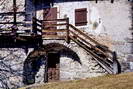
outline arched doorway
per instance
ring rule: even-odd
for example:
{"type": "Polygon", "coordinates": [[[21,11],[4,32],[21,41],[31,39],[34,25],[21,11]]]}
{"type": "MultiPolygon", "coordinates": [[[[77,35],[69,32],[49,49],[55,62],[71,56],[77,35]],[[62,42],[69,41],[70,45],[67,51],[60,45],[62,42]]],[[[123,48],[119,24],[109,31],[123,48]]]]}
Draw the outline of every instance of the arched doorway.
{"type": "Polygon", "coordinates": [[[35,77],[39,70],[42,64],[43,65],[44,63],[45,67],[43,71],[44,75],[42,78],[44,79],[44,82],[52,82],[59,81],[60,79],[60,57],[64,56],[67,57],[71,58],[71,59],[80,63],[81,64],[80,60],[77,54],[71,49],[61,44],[55,43],[49,43],[51,44],[44,45],[40,48],[36,49],[28,55],[28,56],[24,63],[23,76],[23,82],[25,85],[34,84],[36,80],[35,77]]]}

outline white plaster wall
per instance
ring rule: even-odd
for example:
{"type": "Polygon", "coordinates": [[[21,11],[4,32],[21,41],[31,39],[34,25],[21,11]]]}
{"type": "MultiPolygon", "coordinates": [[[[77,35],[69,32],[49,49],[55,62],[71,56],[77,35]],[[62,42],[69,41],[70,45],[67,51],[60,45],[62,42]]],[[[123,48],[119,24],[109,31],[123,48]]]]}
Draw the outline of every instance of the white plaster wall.
{"type": "Polygon", "coordinates": [[[74,2],[69,2],[59,3],[55,3],[53,7],[58,7],[59,9],[58,8],[59,13],[58,14],[58,18],[63,18],[67,16],[69,19],[71,24],[75,25],[75,9],[83,8],[87,8],[87,21],[88,21],[87,25],[83,26],[76,26],[76,27],[89,33],[90,34],[92,34],[97,37],[99,36],[103,36],[108,38],[106,39],[110,38],[109,40],[112,45],[112,47],[111,49],[118,52],[118,54],[130,54],[132,51],[132,44],[127,42],[130,39],[132,39],[131,31],[129,30],[131,26],[131,12],[130,14],[131,9],[130,2],[127,0],[117,0],[116,2],[115,0],[113,4],[108,1],[100,1],[97,3],[94,2],[96,1],[92,1],[74,2]],[[95,22],[98,23],[98,27],[96,28],[93,26],[95,22]]]}
{"type": "Polygon", "coordinates": [[[94,4],[93,2],[93,6],[97,7],[99,11],[99,13],[103,22],[103,25],[106,32],[108,36],[110,36],[113,42],[113,50],[114,50],[120,53],[120,52],[126,54],[131,53],[132,45],[133,44],[128,43],[128,40],[126,39],[132,39],[131,31],[129,30],[131,26],[131,11],[130,13],[131,9],[130,2],[127,0],[120,0],[116,1],[112,4],[108,2],[107,1],[103,2],[102,1],[97,4],[94,4]]]}
{"type": "Polygon", "coordinates": [[[70,24],[76,25],[75,24],[75,9],[86,8],[87,8],[87,23],[88,21],[87,25],[81,26],[75,26],[78,28],[87,32],[92,33],[90,34],[95,34],[95,35],[99,34],[101,30],[103,30],[100,25],[97,29],[96,27],[97,30],[96,31],[94,27],[93,29],[93,23],[96,22],[101,25],[102,21],[100,19],[100,15],[98,10],[97,7],[93,7],[92,4],[93,3],[89,1],[77,2],[79,1],[75,2],[77,1],[73,2],[69,2],[61,3],[56,3],[55,2],[54,7],[58,7],[59,9],[58,18],[64,18],[68,17],[69,19],[70,24]]]}

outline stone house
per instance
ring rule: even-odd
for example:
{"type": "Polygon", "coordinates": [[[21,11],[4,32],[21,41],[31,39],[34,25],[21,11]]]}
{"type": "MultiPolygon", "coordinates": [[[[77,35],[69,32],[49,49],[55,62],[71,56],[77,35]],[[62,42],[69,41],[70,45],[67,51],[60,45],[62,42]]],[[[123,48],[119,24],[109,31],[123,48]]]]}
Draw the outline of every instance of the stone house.
{"type": "MultiPolygon", "coordinates": [[[[25,26],[18,26],[19,31],[17,31],[18,33],[26,30],[26,31],[30,29],[31,33],[33,32],[33,28],[31,24],[26,23],[32,23],[33,19],[32,17],[37,17],[35,18],[39,20],[43,20],[60,19],[69,18],[69,24],[71,24],[75,27],[83,32],[95,40],[99,43],[109,47],[109,50],[116,51],[118,59],[121,65],[122,72],[132,71],[132,41],[132,2],[127,0],[115,0],[111,4],[112,0],[98,0],[98,2],[91,0],[33,0],[16,0],[17,12],[22,12],[22,14],[17,14],[17,21],[25,23],[25,26]]],[[[33,46],[27,46],[29,47],[21,46],[17,46],[7,45],[10,40],[4,41],[0,41],[0,59],[1,57],[0,64],[1,69],[0,76],[0,88],[17,88],[29,84],[37,83],[58,81],[78,79],[90,77],[100,76],[109,73],[101,66],[92,56],[87,53],[85,49],[73,41],[70,41],[69,45],[65,40],[52,39],[47,39],[43,40],[41,47],[37,48],[33,46]],[[49,73],[46,78],[46,72],[49,73]],[[6,45],[8,46],[3,46],[2,44],[6,45]],[[46,58],[48,62],[44,60],[46,58]],[[46,67],[46,62],[47,64],[48,67],[46,67]]],[[[6,16],[5,12],[9,12],[13,11],[12,4],[13,6],[13,0],[0,0],[0,13],[5,13],[0,15],[0,22],[9,21],[13,21],[13,16],[6,16]]],[[[6,25],[0,24],[0,28],[8,28],[12,25],[6,25]]],[[[34,45],[34,41],[38,39],[33,39],[31,44],[34,45]]],[[[64,27],[57,27],[58,29],[62,29],[64,27]]],[[[40,34],[39,32],[36,34],[40,34]]],[[[24,44],[27,45],[27,43],[24,44]]]]}

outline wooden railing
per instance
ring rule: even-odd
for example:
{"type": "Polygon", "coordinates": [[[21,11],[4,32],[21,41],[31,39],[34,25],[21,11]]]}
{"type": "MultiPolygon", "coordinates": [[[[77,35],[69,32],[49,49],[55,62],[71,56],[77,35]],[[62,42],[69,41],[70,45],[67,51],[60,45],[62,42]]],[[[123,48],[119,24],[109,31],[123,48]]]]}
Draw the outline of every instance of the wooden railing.
{"type": "Polygon", "coordinates": [[[86,34],[80,30],[78,29],[74,26],[70,24],[69,25],[69,33],[70,33],[69,35],[70,39],[74,41],[76,43],[81,47],[87,51],[102,67],[109,73],[111,74],[115,74],[120,73],[121,69],[120,71],[120,66],[118,60],[117,62],[117,57],[116,52],[114,52],[110,50],[109,49],[108,47],[102,44],[101,44],[86,34]]]}
{"type": "Polygon", "coordinates": [[[68,41],[68,35],[69,37],[68,33],[69,35],[68,30],[69,30],[68,27],[69,19],[57,19],[53,20],[42,20],[42,38],[45,39],[62,39],[68,41]]]}
{"type": "Polygon", "coordinates": [[[116,74],[121,72],[119,62],[117,61],[117,57],[116,52],[109,50],[110,49],[106,46],[100,43],[92,38],[88,35],[77,28],[71,24],[69,24],[69,20],[67,17],[66,19],[62,19],[48,20],[36,20],[36,24],[34,29],[41,30],[36,28],[38,27],[36,26],[40,26],[41,28],[42,35],[42,39],[57,40],[57,39],[66,40],[67,43],[70,43],[70,41],[74,41],[76,43],[81,47],[86,50],[88,54],[90,54],[93,58],[94,59],[109,73],[112,74],[116,74]]]}
{"type": "MultiPolygon", "coordinates": [[[[30,33],[31,35],[30,31],[31,33],[31,28],[30,27],[26,27],[26,25],[32,25],[31,21],[30,23],[29,23],[22,21],[16,21],[17,19],[18,18],[14,17],[13,18],[14,12],[8,12],[4,13],[0,13],[1,17],[2,16],[4,17],[0,19],[2,20],[0,23],[1,28],[0,29],[0,35],[5,35],[6,32],[6,35],[10,35],[14,33],[17,33],[18,35],[21,34],[19,35],[30,33]],[[5,20],[2,19],[6,16],[9,17],[13,16],[11,17],[15,20],[13,22],[10,18],[9,22],[7,19],[5,20]],[[24,29],[19,29],[19,28],[23,28],[24,29]]],[[[16,12],[16,15],[21,15],[25,16],[25,12],[16,12]]]]}

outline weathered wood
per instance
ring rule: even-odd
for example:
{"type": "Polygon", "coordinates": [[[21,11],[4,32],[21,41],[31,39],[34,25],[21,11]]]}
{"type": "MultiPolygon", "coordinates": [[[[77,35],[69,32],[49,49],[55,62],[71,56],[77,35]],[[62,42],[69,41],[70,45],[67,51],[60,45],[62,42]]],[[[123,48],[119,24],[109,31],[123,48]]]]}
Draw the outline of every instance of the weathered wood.
{"type": "Polygon", "coordinates": [[[49,29],[45,29],[41,31],[44,32],[66,32],[66,29],[51,29],[53,30],[49,29]]]}
{"type": "Polygon", "coordinates": [[[42,20],[40,21],[47,22],[53,22],[56,21],[54,22],[60,21],[58,22],[62,21],[66,21],[66,19],[54,19],[50,20],[42,20]]]}
{"type": "MultiPolygon", "coordinates": [[[[14,14],[14,12],[2,12],[4,13],[0,13],[0,15],[9,15],[9,16],[14,14]]],[[[16,12],[16,14],[20,14],[25,15],[26,12],[16,12]]]]}
{"type": "Polygon", "coordinates": [[[113,73],[116,74],[121,73],[121,70],[120,65],[117,59],[117,55],[116,52],[114,52],[112,53],[113,57],[113,73]]]}
{"type": "MultiPolygon", "coordinates": [[[[84,37],[92,42],[97,45],[102,45],[100,43],[96,41],[92,38],[87,35],[86,34],[75,27],[73,25],[69,24],[70,27],[73,28],[74,31],[79,33],[79,34],[84,36],[84,37]]],[[[108,49],[107,52],[112,53],[112,51],[108,49]]]]}
{"type": "Polygon", "coordinates": [[[57,39],[57,38],[61,39],[65,39],[65,36],[53,35],[42,35],[42,38],[45,39],[57,39]]]}
{"type": "Polygon", "coordinates": [[[44,30],[46,28],[53,27],[56,26],[54,27],[59,26],[64,26],[62,25],[66,26],[68,24],[66,23],[63,23],[59,24],[51,24],[44,27],[44,30]]]}
{"type": "Polygon", "coordinates": [[[80,43],[79,40],[74,39],[76,38],[70,37],[71,39],[83,48],[89,53],[87,54],[89,54],[102,66],[105,70],[111,74],[113,74],[113,69],[105,64],[106,63],[101,62],[103,61],[103,58],[102,58],[87,48],[86,47],[84,43],[83,45],[81,41],[80,43]]]}
{"type": "Polygon", "coordinates": [[[14,21],[14,25],[18,25],[17,24],[16,21],[17,23],[16,11],[17,13],[16,1],[17,0],[13,0],[13,11],[14,21]]]}
{"type": "Polygon", "coordinates": [[[88,47],[89,47],[89,46],[95,50],[95,51],[100,52],[107,57],[111,58],[113,57],[111,57],[106,53],[100,49],[93,45],[89,42],[87,41],[88,40],[81,37],[72,31],[70,29],[70,33],[71,33],[76,37],[80,39],[81,41],[86,43],[88,47]]]}
{"type": "Polygon", "coordinates": [[[69,18],[66,18],[66,24],[67,22],[66,27],[67,31],[66,36],[66,42],[69,43],[70,43],[69,32],[69,18]]]}
{"type": "Polygon", "coordinates": [[[73,25],[69,24],[70,27],[74,29],[72,30],[76,30],[74,31],[77,32],[84,36],[86,38],[98,45],[102,45],[96,41],[81,31],[75,27],[73,25]]]}

